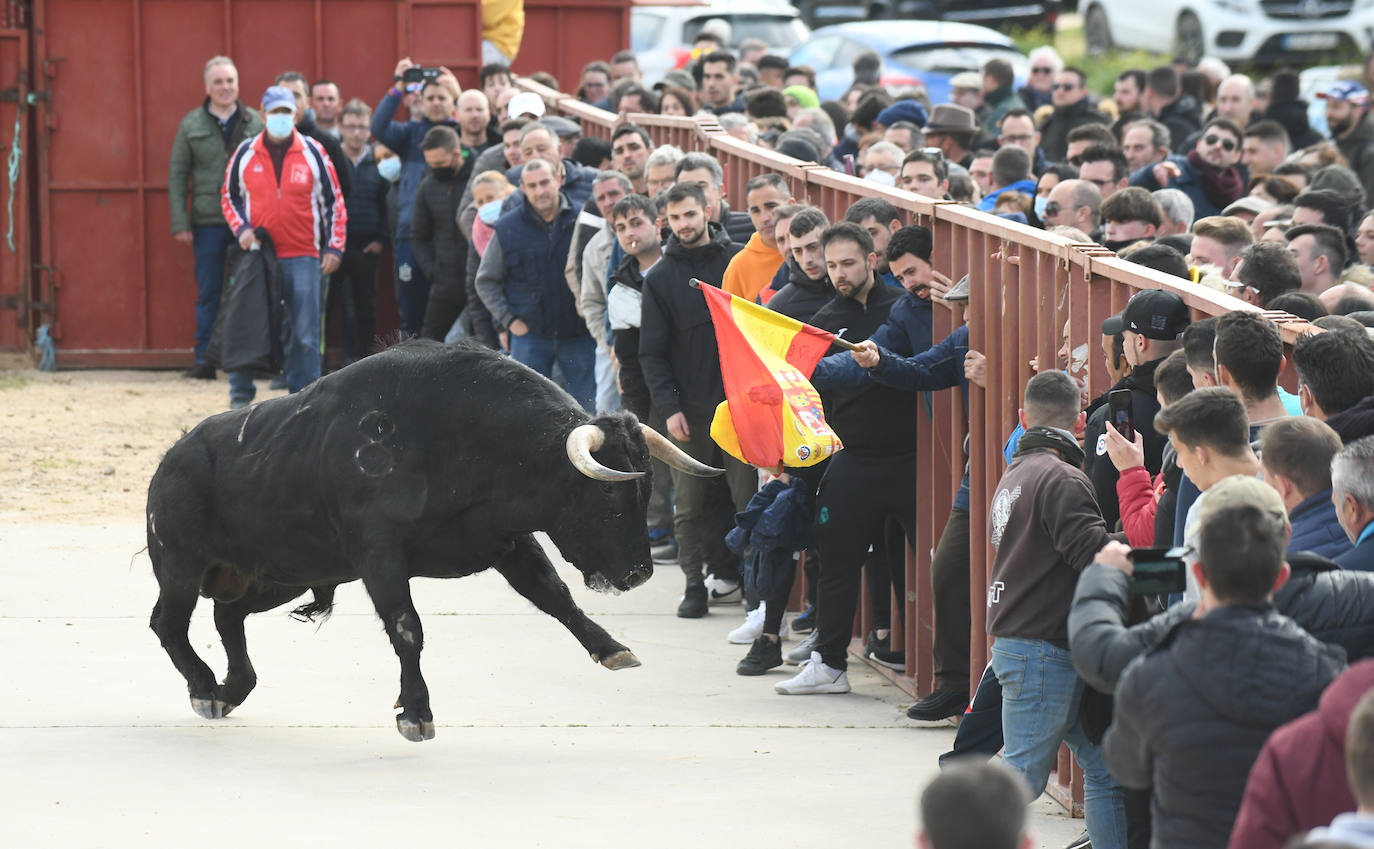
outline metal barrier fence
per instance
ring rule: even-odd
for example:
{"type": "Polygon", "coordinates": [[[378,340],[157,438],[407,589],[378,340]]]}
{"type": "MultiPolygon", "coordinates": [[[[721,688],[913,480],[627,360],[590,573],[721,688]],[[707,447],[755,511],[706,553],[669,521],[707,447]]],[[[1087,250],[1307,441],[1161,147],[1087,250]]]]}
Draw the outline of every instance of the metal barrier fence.
{"type": "MultiPolygon", "coordinates": [[[[1091,398],[1109,389],[1110,380],[1096,346],[1102,321],[1121,310],[1136,290],[1164,288],[1179,295],[1197,318],[1253,308],[1238,299],[1123,260],[1096,243],[1084,244],[956,204],[882,186],[769,151],[731,137],[712,119],[635,114],[621,117],[524,80],[520,85],[541,95],[552,108],[580,120],[584,134],[609,139],[617,125],[633,122],[645,128],[654,142],[712,154],[724,166],[726,199],[736,209],[744,209],[744,184],[766,171],[787,177],[795,199],[819,206],[831,221],[841,220],[850,205],[863,197],[883,197],[906,215],[906,223],[929,227],[934,233],[933,267],[951,281],[970,275],[971,295],[967,309],[937,301],[932,338],[937,342],[965,321],[970,327],[970,348],[987,355],[986,389],[972,387],[966,400],[955,390],[933,393],[929,420],[919,421],[917,492],[924,495],[913,551],[908,552],[904,599],[893,599],[892,623],[903,623],[906,675],[875,667],[916,698],[933,689],[933,624],[930,564],[964,469],[963,440],[969,435],[971,514],[970,600],[972,616],[969,693],[973,693],[988,661],[991,639],[985,634],[987,577],[993,556],[988,534],[986,505],[1005,467],[1001,448],[1016,422],[1023,387],[1033,374],[1030,362],[1055,363],[1066,322],[1069,340],[1088,349],[1084,367],[1091,398]]],[[[1065,747],[1050,792],[1077,816],[1082,814],[1082,777],[1065,747]]],[[[1286,345],[1313,327],[1288,313],[1265,312],[1278,324],[1286,345]]],[[[854,632],[861,639],[872,624],[867,597],[854,632]]],[[[1296,391],[1291,370],[1284,376],[1288,390],[1296,391]]]]}

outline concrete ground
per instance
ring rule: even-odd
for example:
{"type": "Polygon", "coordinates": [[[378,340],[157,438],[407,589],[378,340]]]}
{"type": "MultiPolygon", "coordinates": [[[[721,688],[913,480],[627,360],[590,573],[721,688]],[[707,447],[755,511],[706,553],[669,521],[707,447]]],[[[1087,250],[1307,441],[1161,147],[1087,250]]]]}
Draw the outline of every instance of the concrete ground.
{"type": "MultiPolygon", "coordinates": [[[[737,677],[733,668],[746,649],[726,643],[724,634],[742,620],[741,607],[716,608],[704,621],[675,618],[681,576],[670,566],[639,590],[612,598],[573,586],[583,608],[637,654],[644,666],[614,673],[593,664],[563,627],[526,604],[493,573],[452,581],[416,580],[412,587],[426,632],[424,666],[438,728],[434,741],[407,743],[393,728],[398,665],[359,585],[341,587],[337,612],[322,626],[292,621],[282,609],[249,618],[247,638],[261,684],[248,700],[225,720],[206,721],[191,712],[183,682],[146,625],[156,595],[140,524],[0,524],[0,645],[5,646],[5,685],[0,690],[0,844],[9,847],[166,847],[192,844],[324,846],[479,845],[511,847],[707,847],[766,846],[884,849],[911,846],[916,826],[914,801],[954,738],[951,726],[919,727],[904,716],[904,694],[858,662],[849,667],[853,694],[784,698],[772,689],[792,668],[761,678],[737,677]]],[[[1040,846],[1060,849],[1082,829],[1042,796],[1032,818],[1040,846]]],[[[193,645],[221,675],[224,655],[204,601],[192,623],[193,645]]]]}

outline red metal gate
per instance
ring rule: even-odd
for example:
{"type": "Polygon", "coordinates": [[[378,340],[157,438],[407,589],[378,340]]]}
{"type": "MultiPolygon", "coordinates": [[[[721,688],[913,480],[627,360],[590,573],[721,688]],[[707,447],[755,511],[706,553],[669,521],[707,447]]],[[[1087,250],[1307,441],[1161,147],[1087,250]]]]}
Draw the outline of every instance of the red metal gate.
{"type": "Polygon", "coordinates": [[[40,321],[41,279],[36,280],[27,273],[31,257],[28,176],[31,169],[32,146],[29,101],[33,94],[29,77],[29,43],[27,31],[21,28],[23,21],[6,19],[0,33],[0,149],[5,167],[0,174],[0,316],[5,311],[14,310],[16,320],[0,320],[0,351],[25,349],[40,321]]]}
{"type": "MultiPolygon", "coordinates": [[[[8,152],[16,109],[31,89],[38,95],[32,109],[20,110],[34,126],[15,187],[15,249],[0,259],[0,307],[18,307],[23,320],[0,319],[0,350],[26,349],[36,324],[51,320],[60,366],[178,366],[190,363],[195,289],[191,249],[171,239],[167,189],[168,154],[180,118],[203,99],[202,68],[209,56],[228,55],[238,64],[242,101],[254,106],[277,73],[290,69],[336,82],[344,99],[357,96],[374,106],[390,85],[396,59],[408,55],[419,64],[451,67],[465,86],[476,87],[480,64],[481,0],[33,0],[31,23],[17,18],[25,7],[11,0],[0,12],[14,13],[0,21],[0,141],[8,152]],[[28,304],[36,300],[51,312],[40,317],[28,304]]],[[[542,67],[572,80],[588,59],[609,57],[628,41],[628,0],[571,0],[528,4],[526,38],[518,66],[542,67]],[[582,34],[574,46],[554,47],[571,28],[582,34]]],[[[379,333],[396,327],[395,306],[387,273],[379,284],[379,333]]],[[[0,193],[0,227],[8,227],[9,182],[0,193]]],[[[0,233],[0,252],[9,250],[0,233]]]]}

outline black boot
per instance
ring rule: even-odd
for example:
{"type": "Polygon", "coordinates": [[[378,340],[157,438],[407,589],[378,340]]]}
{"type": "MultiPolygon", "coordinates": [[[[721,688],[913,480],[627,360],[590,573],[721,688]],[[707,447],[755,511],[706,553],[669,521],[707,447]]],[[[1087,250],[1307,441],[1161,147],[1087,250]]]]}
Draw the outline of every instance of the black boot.
{"type": "Polygon", "coordinates": [[[677,611],[677,616],[681,618],[701,618],[706,615],[708,607],[708,596],[703,577],[699,575],[688,578],[683,599],[677,611]]]}
{"type": "Polygon", "coordinates": [[[783,662],[780,649],[780,641],[774,640],[765,635],[760,635],[752,644],[748,654],[737,665],[737,674],[745,676],[757,676],[765,674],[768,670],[781,666],[783,662]]]}

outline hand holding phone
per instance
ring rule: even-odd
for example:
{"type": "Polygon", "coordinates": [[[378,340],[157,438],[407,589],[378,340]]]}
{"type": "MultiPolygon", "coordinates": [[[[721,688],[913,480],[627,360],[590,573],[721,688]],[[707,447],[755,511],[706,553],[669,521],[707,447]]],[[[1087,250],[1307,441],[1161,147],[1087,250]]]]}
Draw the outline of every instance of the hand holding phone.
{"type": "Polygon", "coordinates": [[[1133,441],[1135,436],[1133,418],[1133,400],[1132,391],[1128,389],[1118,389],[1110,392],[1108,397],[1109,419],[1113,427],[1128,441],[1133,441]]]}
{"type": "Polygon", "coordinates": [[[1130,553],[1133,566],[1131,573],[1130,596],[1154,595],[1170,595],[1184,592],[1186,588],[1186,548],[1134,548],[1130,553]]]}

